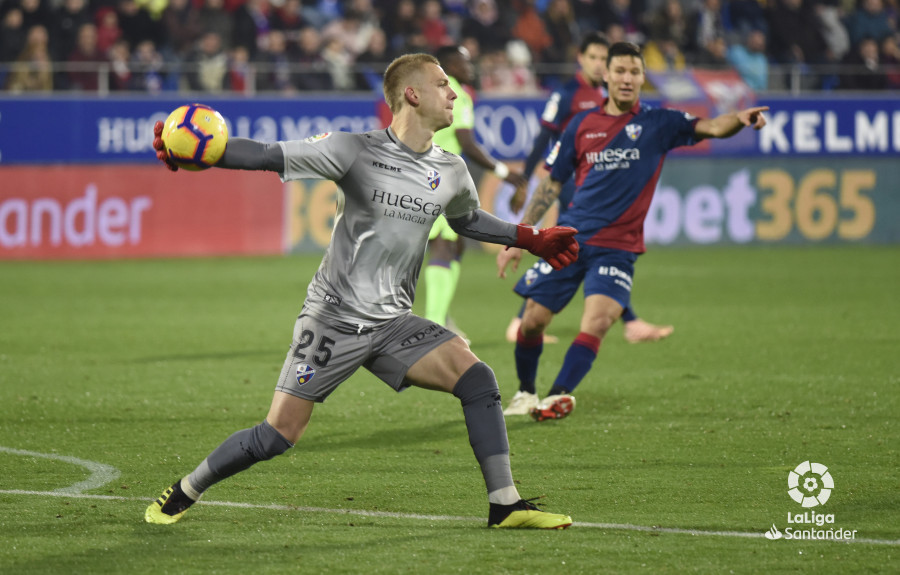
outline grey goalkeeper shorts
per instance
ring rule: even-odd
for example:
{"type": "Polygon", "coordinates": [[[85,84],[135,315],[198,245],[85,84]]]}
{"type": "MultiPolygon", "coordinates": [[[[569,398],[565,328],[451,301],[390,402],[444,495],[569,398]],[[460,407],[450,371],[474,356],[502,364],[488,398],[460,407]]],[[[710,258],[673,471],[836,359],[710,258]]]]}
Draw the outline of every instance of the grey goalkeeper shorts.
{"type": "Polygon", "coordinates": [[[295,323],[292,343],[275,389],[308,400],[321,402],[343,382],[356,372],[360,367],[364,367],[395,390],[399,392],[410,385],[405,379],[408,369],[431,350],[457,336],[444,327],[410,313],[360,331],[349,325],[336,325],[302,313],[295,323]]]}

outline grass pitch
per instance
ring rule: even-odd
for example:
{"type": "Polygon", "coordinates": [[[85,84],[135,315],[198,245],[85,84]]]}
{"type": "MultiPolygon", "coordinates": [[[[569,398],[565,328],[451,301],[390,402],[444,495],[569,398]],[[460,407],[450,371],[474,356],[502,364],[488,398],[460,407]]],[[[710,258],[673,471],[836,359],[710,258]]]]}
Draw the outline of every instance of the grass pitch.
{"type": "MultiPolygon", "coordinates": [[[[571,514],[577,524],[564,532],[487,531],[484,490],[455,397],[413,389],[398,395],[363,371],[341,386],[314,414],[309,430],[294,450],[215,486],[181,523],[169,527],[144,524],[142,510],[167,485],[190,470],[229,434],[263,419],[318,255],[285,258],[0,264],[0,573],[631,573],[896,572],[900,550],[900,492],[897,478],[900,365],[900,249],[893,247],[652,250],[638,265],[634,303],[644,318],[677,326],[669,341],[629,346],[615,327],[578,394],[578,409],[566,420],[536,424],[525,418],[508,419],[513,469],[524,497],[546,494],[546,510],[571,514]],[[787,473],[807,459],[827,465],[836,485],[827,504],[809,511],[834,515],[834,527],[858,530],[856,542],[766,540],[760,536],[774,524],[784,532],[788,516],[806,511],[788,497],[787,473]]],[[[507,401],[517,388],[511,349],[502,334],[520,302],[496,276],[491,255],[468,252],[452,316],[471,338],[473,351],[494,368],[507,401]]],[[[549,329],[562,343],[546,346],[539,374],[539,393],[547,390],[578,327],[581,304],[577,299],[549,329]]]]}

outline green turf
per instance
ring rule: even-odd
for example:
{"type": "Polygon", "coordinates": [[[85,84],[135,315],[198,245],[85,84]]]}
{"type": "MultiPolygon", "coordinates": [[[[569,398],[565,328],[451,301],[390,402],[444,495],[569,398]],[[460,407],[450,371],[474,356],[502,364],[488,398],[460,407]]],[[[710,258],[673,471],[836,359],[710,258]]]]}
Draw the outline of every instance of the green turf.
{"type": "MultiPolygon", "coordinates": [[[[637,309],[648,320],[675,324],[674,337],[658,344],[628,345],[614,327],[593,370],[577,391],[577,412],[563,421],[536,424],[522,417],[508,420],[514,474],[524,496],[544,495],[547,510],[570,513],[577,525],[563,532],[499,532],[485,529],[486,507],[483,483],[467,441],[459,404],[452,396],[414,389],[398,395],[366,373],[351,378],[317,409],[307,434],[293,451],[213,487],[206,500],[257,505],[251,508],[199,505],[174,527],[151,526],[142,521],[143,508],[169,483],[189,471],[229,434],[263,419],[317,255],[285,258],[0,264],[0,448],[93,461],[119,470],[116,480],[84,493],[116,499],[90,499],[47,495],[88,478],[89,471],[68,461],[0,450],[0,573],[639,573],[896,572],[900,553],[900,492],[897,473],[900,366],[900,247],[806,248],[654,250],[640,261],[634,297],[637,309]],[[788,513],[804,511],[787,496],[787,473],[805,459],[827,464],[836,484],[830,500],[816,511],[835,514],[835,526],[858,530],[858,537],[896,544],[777,541],[721,535],[631,531],[601,523],[761,534],[774,523],[783,531],[788,513]],[[433,518],[346,514],[337,510],[419,514],[433,518]]],[[[494,368],[506,400],[517,389],[511,349],[502,335],[519,302],[510,292],[511,282],[497,280],[490,255],[469,252],[452,316],[471,338],[474,352],[494,368]]],[[[545,393],[579,324],[579,300],[550,327],[563,343],[544,347],[538,392],[545,393]]]]}

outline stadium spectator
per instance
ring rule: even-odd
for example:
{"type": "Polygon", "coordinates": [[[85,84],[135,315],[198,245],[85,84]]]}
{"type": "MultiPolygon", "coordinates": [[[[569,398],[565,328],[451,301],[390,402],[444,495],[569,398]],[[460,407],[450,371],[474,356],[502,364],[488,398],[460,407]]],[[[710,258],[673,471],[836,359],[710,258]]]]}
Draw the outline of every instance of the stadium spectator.
{"type": "Polygon", "coordinates": [[[740,41],[752,31],[759,30],[765,34],[767,30],[767,24],[765,11],[760,0],[727,0],[723,5],[722,12],[723,24],[728,34],[729,40],[740,41]]]}
{"type": "Polygon", "coordinates": [[[326,64],[326,68],[331,78],[331,82],[334,89],[339,90],[352,90],[355,81],[352,68],[353,64],[353,57],[341,40],[336,37],[326,38],[325,36],[321,52],[321,56],[326,64]]]}
{"type": "Polygon", "coordinates": [[[342,8],[342,4],[340,0],[313,0],[315,7],[315,11],[318,15],[320,19],[318,25],[320,26],[325,25],[341,17],[344,13],[342,8]]]}
{"type": "Polygon", "coordinates": [[[463,19],[467,13],[466,0],[442,0],[443,16],[447,29],[447,33],[450,38],[450,42],[453,42],[460,38],[463,19]]]}
{"type": "Polygon", "coordinates": [[[815,25],[816,19],[812,5],[800,0],[775,0],[769,9],[768,22],[770,34],[768,41],[771,56],[775,62],[785,64],[816,64],[823,61],[826,48],[819,28],[815,25]]]}
{"type": "Polygon", "coordinates": [[[23,22],[24,29],[29,30],[36,26],[44,27],[45,33],[49,34],[49,31],[53,29],[53,17],[52,12],[48,7],[49,2],[45,3],[44,0],[19,0],[18,4],[22,12],[23,22]]]}
{"type": "MultiPolygon", "coordinates": [[[[569,209],[558,219],[561,225],[575,224],[581,249],[578,262],[562,270],[545,270],[541,261],[518,282],[515,291],[528,299],[514,353],[520,392],[536,394],[537,369],[543,346],[543,333],[555,314],[561,312],[584,282],[584,307],[580,332],[570,346],[556,380],[543,400],[529,412],[536,421],[566,417],[576,407],[572,393],[590,370],[606,334],[630,303],[635,261],[644,250],[643,225],[666,153],[676,147],[692,145],[705,138],[728,138],[748,125],[760,130],[765,125],[764,108],[751,108],[710,119],[697,119],[676,110],[648,108],[639,102],[644,79],[644,68],[639,47],[627,42],[610,46],[606,79],[609,96],[601,106],[577,116],[567,125],[549,161],[550,176],[542,181],[526,208],[523,223],[540,221],[547,209],[556,201],[562,186],[577,170],[579,181],[569,209]],[[600,152],[616,150],[615,158],[600,152]]],[[[501,278],[510,262],[515,270],[522,252],[514,248],[498,253],[497,262],[501,278]]]]}
{"type": "Polygon", "coordinates": [[[280,30],[270,30],[260,44],[262,46],[253,61],[257,68],[256,81],[256,89],[260,92],[276,92],[287,95],[292,94],[296,89],[293,66],[294,57],[290,52],[285,33],[280,30]]]}
{"type": "Polygon", "coordinates": [[[135,0],[139,7],[147,12],[153,21],[158,21],[166,7],[169,1],[170,0],[135,0]]]}
{"type": "MultiPolygon", "coordinates": [[[[330,49],[335,55],[343,54],[351,60],[364,51],[368,45],[371,36],[378,25],[364,15],[353,10],[348,10],[344,17],[332,20],[322,31],[322,36],[327,46],[336,39],[340,46],[340,50],[330,49]]],[[[344,55],[339,58],[344,60],[344,55]]]]}
{"type": "Polygon", "coordinates": [[[204,30],[204,25],[200,9],[196,8],[191,0],[169,0],[161,16],[162,35],[165,39],[160,48],[172,57],[182,60],[188,57],[193,47],[202,35],[204,30]]]}
{"type": "Polygon", "coordinates": [[[846,55],[850,48],[850,41],[848,32],[842,20],[842,9],[839,4],[839,0],[819,0],[815,4],[816,21],[828,51],[827,61],[838,62],[846,55]]]}
{"type": "MultiPolygon", "coordinates": [[[[67,60],[70,64],[83,66],[96,65],[106,60],[99,50],[97,40],[97,27],[92,23],[88,22],[79,26],[76,46],[67,60]]],[[[99,85],[98,70],[82,69],[68,70],[66,83],[67,89],[86,92],[97,92],[99,85]]]]}
{"type": "MultiPolygon", "coordinates": [[[[857,0],[856,9],[847,17],[846,26],[851,44],[854,48],[865,39],[872,39],[879,42],[887,36],[893,33],[897,23],[892,21],[884,6],[883,0],[857,0]]],[[[857,49],[855,59],[864,58],[857,49]]],[[[871,50],[867,47],[866,52],[871,50]]]]}
{"type": "Polygon", "coordinates": [[[726,32],[722,19],[720,0],[703,0],[699,6],[689,19],[689,31],[690,43],[687,49],[690,56],[694,56],[718,38],[726,36],[726,32]]]}
{"type": "Polygon", "coordinates": [[[387,38],[383,29],[377,28],[373,32],[366,50],[356,58],[356,89],[366,91],[373,90],[380,93],[382,88],[382,77],[387,65],[392,59],[388,52],[387,38]]]}
{"type": "Polygon", "coordinates": [[[50,36],[51,44],[51,52],[55,60],[60,61],[65,60],[75,51],[78,40],[79,31],[82,25],[94,22],[85,0],[64,0],[59,9],[53,13],[53,25],[50,36]]]}
{"type": "Polygon", "coordinates": [[[333,88],[331,76],[328,70],[328,65],[321,55],[322,45],[321,36],[317,30],[311,26],[301,28],[295,60],[301,67],[297,80],[297,88],[303,91],[327,91],[333,88]]]}
{"type": "Polygon", "coordinates": [[[555,63],[569,62],[574,60],[577,52],[577,46],[580,35],[579,28],[575,20],[574,13],[570,0],[550,0],[543,15],[546,29],[551,39],[551,44],[544,52],[541,59],[542,62],[555,63]]]}
{"type": "Polygon", "coordinates": [[[647,26],[650,39],[668,37],[675,42],[678,48],[682,53],[686,53],[691,49],[692,43],[690,36],[691,28],[680,0],[664,0],[662,4],[649,15],[647,26]]]}
{"type": "MultiPolygon", "coordinates": [[[[743,44],[742,30],[771,28],[767,49],[770,63],[806,66],[840,63],[851,47],[851,39],[863,34],[879,39],[890,35],[896,26],[896,0],[870,0],[767,0],[768,8],[761,12],[762,0],[698,0],[700,6],[686,15],[683,0],[442,0],[377,0],[316,1],[312,0],[90,0],[38,0],[8,0],[0,21],[0,61],[13,61],[21,53],[29,22],[49,21],[51,60],[65,62],[73,51],[78,24],[89,18],[97,24],[98,46],[104,57],[112,44],[122,37],[132,48],[145,39],[152,39],[165,60],[185,61],[192,56],[197,39],[210,30],[218,33],[225,51],[236,41],[253,56],[271,28],[285,31],[289,47],[299,42],[301,28],[312,26],[327,38],[338,36],[352,61],[369,48],[368,39],[379,29],[388,36],[388,58],[409,52],[432,51],[435,46],[454,41],[469,48],[475,62],[494,70],[483,77],[495,80],[494,87],[500,91],[520,82],[521,70],[502,70],[510,56],[505,53],[509,39],[524,39],[531,52],[531,66],[541,85],[551,89],[565,79],[553,65],[574,59],[582,27],[597,19],[613,42],[647,36],[646,57],[652,69],[673,64],[678,69],[681,56],[670,47],[674,41],[688,65],[720,68],[726,65],[719,38],[724,36],[727,43],[743,44]],[[841,16],[848,2],[857,2],[857,8],[842,21],[841,16]],[[161,11],[158,21],[151,15],[161,11]]],[[[801,68],[801,87],[827,89],[838,85],[840,69],[801,68]]],[[[371,84],[353,70],[350,83],[342,72],[338,82],[351,88],[371,84]]],[[[69,77],[61,67],[55,69],[54,86],[62,91],[68,88],[69,77]]],[[[328,56],[333,66],[341,67],[342,53],[328,48],[328,56]]],[[[789,75],[797,74],[797,66],[782,69],[789,75]]]]}
{"type": "MultiPolygon", "coordinates": [[[[453,124],[435,133],[434,143],[449,152],[462,156],[467,163],[492,172],[499,178],[518,188],[526,186],[528,181],[519,173],[511,170],[502,162],[493,158],[474,138],[474,119],[473,85],[475,81],[475,70],[467,50],[458,45],[450,45],[437,50],[436,56],[449,80],[449,86],[457,96],[453,108],[453,124]]],[[[450,308],[460,276],[460,262],[464,249],[464,243],[443,215],[434,222],[428,240],[428,262],[421,275],[426,287],[425,318],[439,325],[450,327],[465,337],[450,321],[450,308]]]]}
{"type": "Polygon", "coordinates": [[[216,33],[221,40],[224,49],[229,50],[233,46],[234,26],[234,20],[231,14],[224,9],[225,4],[223,0],[203,0],[203,4],[200,10],[201,35],[211,32],[216,33]]]}
{"type": "Polygon", "coordinates": [[[878,44],[874,38],[863,38],[845,58],[843,63],[847,66],[841,80],[841,87],[847,90],[870,91],[877,91],[886,89],[888,85],[887,76],[881,66],[878,44]]]}
{"type": "Polygon", "coordinates": [[[246,0],[234,13],[232,45],[244,46],[253,60],[259,48],[259,39],[267,34],[270,28],[269,17],[271,7],[268,0],[246,0]]]}
{"type": "Polygon", "coordinates": [[[895,33],[883,39],[880,46],[880,58],[885,70],[887,89],[892,90],[900,90],[900,44],[895,33]]]}
{"type": "Polygon", "coordinates": [[[471,37],[478,41],[482,53],[495,52],[505,49],[506,43],[511,37],[509,29],[505,26],[495,0],[473,0],[468,17],[462,22],[461,37],[471,37]]]}
{"type": "Polygon", "coordinates": [[[20,55],[25,46],[27,37],[27,30],[24,26],[24,22],[22,10],[17,7],[13,7],[3,14],[2,23],[0,26],[0,62],[12,62],[20,55]]]}
{"type": "Polygon", "coordinates": [[[448,32],[448,29],[443,16],[443,8],[439,0],[426,0],[421,6],[419,19],[421,31],[426,41],[428,52],[433,52],[442,46],[450,44],[453,41],[448,32]]]}
{"type": "Polygon", "coordinates": [[[308,24],[303,15],[303,8],[301,0],[284,0],[280,5],[276,4],[274,9],[270,15],[270,25],[272,30],[279,30],[285,33],[289,42],[296,39],[297,32],[306,25],[308,24]]]}
{"type": "Polygon", "coordinates": [[[481,58],[480,65],[481,88],[483,92],[495,94],[517,94],[521,95],[538,92],[537,82],[531,67],[531,53],[526,44],[520,40],[511,40],[506,44],[506,49],[486,54],[481,58]]]}
{"type": "Polygon", "coordinates": [[[621,24],[613,22],[608,24],[603,30],[611,44],[625,41],[625,29],[621,24]]]}
{"type": "MultiPolygon", "coordinates": [[[[431,141],[435,132],[451,124],[454,94],[435,58],[419,53],[394,62],[386,72],[384,93],[394,115],[390,128],[355,135],[339,131],[306,140],[268,144],[233,137],[218,165],[223,168],[265,170],[279,173],[284,181],[315,178],[337,181],[342,189],[341,217],[335,219],[332,238],[294,327],[295,334],[265,420],[226,439],[188,475],[177,481],[145,509],[145,522],[164,525],[174,524],[214,484],[287,451],[297,443],[307,429],[315,403],[325,401],[340,384],[364,367],[398,391],[412,386],[451,393],[460,400],[470,443],[485,482],[489,507],[487,526],[501,528],[565,528],[573,522],[569,516],[546,513],[520,497],[510,469],[509,447],[496,376],[457,335],[411,313],[418,272],[421,266],[429,228],[438,213],[444,213],[461,235],[502,245],[523,245],[562,268],[577,258],[571,229],[536,230],[502,221],[479,209],[475,184],[459,157],[439,150],[431,141]],[[398,211],[415,219],[388,217],[379,193],[411,198],[408,205],[441,207],[398,211]],[[372,182],[386,182],[390,189],[373,193],[372,182]]],[[[154,146],[160,160],[168,162],[160,122],[154,126],[154,146]]]]}
{"type": "Polygon", "coordinates": [[[117,92],[130,90],[132,85],[132,74],[130,66],[131,53],[128,41],[122,38],[115,41],[109,48],[107,52],[107,57],[110,65],[109,84],[109,90],[117,92]]]}
{"type": "Polygon", "coordinates": [[[153,42],[149,39],[145,39],[136,45],[132,53],[132,58],[130,67],[132,71],[132,76],[129,87],[130,90],[156,94],[160,92],[165,88],[165,78],[166,72],[164,58],[157,50],[153,42]]]}
{"type": "Polygon", "coordinates": [[[747,85],[756,92],[766,91],[768,87],[769,62],[766,53],[766,38],[763,30],[751,30],[745,34],[745,40],[741,43],[735,43],[728,50],[728,59],[747,85]]]}
{"type": "Polygon", "coordinates": [[[228,69],[226,82],[230,90],[240,94],[250,95],[251,91],[252,83],[255,79],[251,70],[249,54],[244,46],[237,46],[228,51],[228,69]]]}
{"type": "Polygon", "coordinates": [[[221,38],[215,32],[207,32],[200,39],[187,60],[187,78],[190,89],[194,91],[209,93],[220,93],[227,87],[228,73],[228,56],[222,45],[221,38]]]}
{"type": "Polygon", "coordinates": [[[611,24],[601,20],[602,14],[606,8],[605,3],[609,0],[570,0],[573,6],[574,17],[580,29],[578,38],[597,30],[604,30],[611,24]]]}
{"type": "Polygon", "coordinates": [[[531,61],[542,61],[545,53],[553,45],[553,39],[548,32],[543,19],[535,6],[536,0],[515,0],[513,4],[516,12],[516,20],[511,32],[513,37],[523,41],[531,52],[531,61]]]}
{"type": "Polygon", "coordinates": [[[727,56],[727,52],[729,47],[724,37],[718,37],[709,42],[704,49],[694,55],[690,64],[694,67],[703,69],[720,70],[731,69],[732,67],[727,56]]]}
{"type": "Polygon", "coordinates": [[[607,0],[603,4],[600,20],[607,26],[614,24],[621,26],[624,32],[624,40],[638,44],[643,44],[646,38],[641,15],[645,13],[644,3],[640,0],[607,0]]]}
{"type": "Polygon", "coordinates": [[[122,31],[119,25],[118,15],[114,8],[104,7],[99,10],[95,13],[95,17],[97,24],[98,50],[103,54],[108,56],[109,51],[115,43],[119,41],[122,36],[122,31]]]}
{"type": "Polygon", "coordinates": [[[421,27],[418,21],[416,4],[411,0],[399,0],[393,7],[392,11],[382,23],[388,40],[390,52],[395,55],[401,54],[409,42],[409,37],[418,34],[422,34],[421,27]]]}
{"type": "Polygon", "coordinates": [[[117,7],[118,21],[124,39],[128,41],[131,47],[136,46],[145,40],[150,40],[156,45],[161,44],[163,35],[160,23],[152,18],[149,12],[135,0],[119,0],[117,7]]]}
{"type": "Polygon", "coordinates": [[[684,71],[686,66],[685,57],[681,51],[676,41],[669,34],[665,34],[657,38],[649,40],[644,46],[643,52],[645,60],[646,70],[654,72],[679,72],[684,71]]]}
{"type": "Polygon", "coordinates": [[[49,46],[49,36],[46,28],[42,25],[37,24],[28,29],[24,48],[14,62],[7,80],[7,89],[11,92],[48,92],[53,90],[53,69],[49,46]]]}

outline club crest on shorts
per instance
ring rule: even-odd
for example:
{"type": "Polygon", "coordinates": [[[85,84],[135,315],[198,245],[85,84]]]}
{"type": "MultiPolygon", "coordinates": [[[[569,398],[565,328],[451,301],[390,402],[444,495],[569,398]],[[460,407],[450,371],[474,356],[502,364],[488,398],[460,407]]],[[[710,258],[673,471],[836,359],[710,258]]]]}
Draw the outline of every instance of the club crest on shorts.
{"type": "Polygon", "coordinates": [[[309,382],[312,379],[316,372],[315,369],[306,363],[300,363],[297,367],[296,378],[299,385],[302,385],[309,382]]]}
{"type": "Polygon", "coordinates": [[[625,126],[627,136],[633,141],[636,141],[640,136],[642,132],[642,126],[637,124],[629,124],[625,126]]]}
{"type": "Polygon", "coordinates": [[[439,172],[435,170],[428,170],[427,175],[427,180],[431,190],[435,190],[440,184],[441,178],[439,172]]]}

